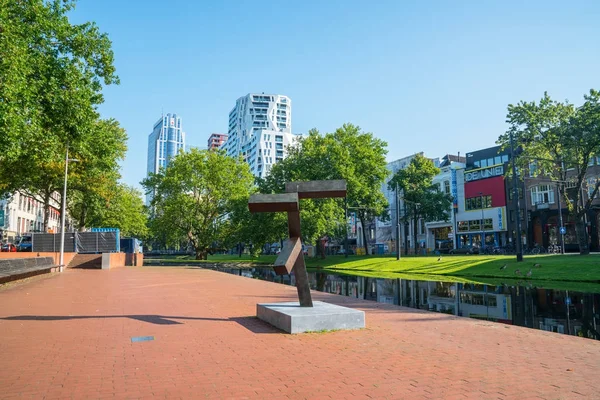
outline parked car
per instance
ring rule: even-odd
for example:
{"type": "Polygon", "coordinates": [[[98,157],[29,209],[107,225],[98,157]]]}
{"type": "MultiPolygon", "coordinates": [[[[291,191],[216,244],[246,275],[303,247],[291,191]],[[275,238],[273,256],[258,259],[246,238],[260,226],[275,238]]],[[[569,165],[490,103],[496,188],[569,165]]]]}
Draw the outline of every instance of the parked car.
{"type": "Polygon", "coordinates": [[[442,254],[446,254],[450,253],[453,249],[453,242],[450,240],[444,240],[438,242],[438,247],[437,251],[442,254]]]}
{"type": "Polygon", "coordinates": [[[5,243],[0,247],[0,251],[3,252],[17,252],[17,249],[15,245],[11,243],[5,243]]]}
{"type": "Polygon", "coordinates": [[[479,247],[470,245],[466,245],[455,249],[451,249],[448,254],[479,254],[479,247]]]}
{"type": "Polygon", "coordinates": [[[22,252],[31,252],[32,250],[32,237],[30,236],[22,236],[16,246],[17,247],[17,251],[22,252]]]}

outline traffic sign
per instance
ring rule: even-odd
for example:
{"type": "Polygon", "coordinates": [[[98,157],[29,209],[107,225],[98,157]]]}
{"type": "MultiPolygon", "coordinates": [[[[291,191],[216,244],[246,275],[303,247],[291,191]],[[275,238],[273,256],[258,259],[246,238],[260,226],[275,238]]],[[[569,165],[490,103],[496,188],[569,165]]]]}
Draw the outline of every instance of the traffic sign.
{"type": "Polygon", "coordinates": [[[565,233],[566,235],[566,229],[565,227],[561,227],[560,230],[560,234],[564,235],[565,233]]]}
{"type": "Polygon", "coordinates": [[[571,300],[570,297],[567,297],[565,301],[567,305],[570,305],[571,304],[571,300]]]}

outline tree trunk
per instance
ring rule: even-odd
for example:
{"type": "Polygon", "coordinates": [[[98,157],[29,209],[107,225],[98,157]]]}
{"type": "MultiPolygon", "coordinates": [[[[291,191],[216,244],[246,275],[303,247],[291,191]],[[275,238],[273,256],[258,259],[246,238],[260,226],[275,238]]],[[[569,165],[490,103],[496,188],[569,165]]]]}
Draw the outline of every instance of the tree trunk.
{"type": "Polygon", "coordinates": [[[587,236],[586,228],[583,215],[582,215],[577,219],[576,226],[576,231],[577,241],[579,246],[579,250],[581,255],[586,255],[590,253],[589,248],[587,236]]]}
{"type": "Polygon", "coordinates": [[[361,221],[363,238],[363,242],[365,253],[365,255],[369,255],[367,238],[366,234],[366,230],[365,217],[363,212],[359,212],[359,217],[361,221]]]}
{"type": "Polygon", "coordinates": [[[413,234],[414,246],[414,250],[415,256],[418,255],[418,251],[419,247],[418,240],[417,241],[418,236],[417,231],[418,219],[419,218],[415,217],[413,219],[413,234]]]}
{"type": "Polygon", "coordinates": [[[49,219],[50,199],[50,194],[47,190],[46,192],[45,190],[43,198],[44,206],[43,204],[44,210],[44,220],[43,224],[44,228],[44,232],[48,232],[49,219]]]}
{"type": "Polygon", "coordinates": [[[195,249],[195,259],[198,260],[207,260],[207,251],[204,249],[195,249]]]}
{"type": "Polygon", "coordinates": [[[81,206],[81,210],[78,223],[79,226],[78,227],[80,232],[84,231],[86,223],[87,209],[86,204],[85,206],[85,201],[83,201],[81,206]]]}
{"type": "Polygon", "coordinates": [[[317,290],[322,292],[325,291],[325,285],[327,278],[327,274],[325,273],[318,273],[316,274],[317,282],[317,290]]]}

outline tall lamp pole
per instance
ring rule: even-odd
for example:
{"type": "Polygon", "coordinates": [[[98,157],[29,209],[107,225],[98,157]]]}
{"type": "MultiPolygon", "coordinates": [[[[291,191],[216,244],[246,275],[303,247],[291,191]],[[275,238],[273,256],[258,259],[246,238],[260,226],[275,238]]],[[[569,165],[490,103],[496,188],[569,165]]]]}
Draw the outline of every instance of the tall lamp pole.
{"type": "Polygon", "coordinates": [[[481,209],[481,236],[480,251],[484,251],[485,241],[484,220],[484,212],[483,193],[481,192],[478,194],[480,195],[481,209]]]}
{"type": "Polygon", "coordinates": [[[396,251],[397,249],[396,259],[399,260],[400,258],[400,229],[399,208],[399,199],[398,184],[396,183],[395,197],[396,219],[396,251]]]}
{"type": "Polygon", "coordinates": [[[517,254],[516,256],[517,262],[523,261],[522,241],[521,234],[520,209],[518,189],[518,184],[516,170],[514,148],[513,134],[511,131],[510,136],[510,145],[512,168],[513,202],[514,207],[516,211],[516,250],[517,254]]]}
{"type": "Polygon", "coordinates": [[[347,197],[345,197],[345,258],[348,258],[349,247],[348,238],[348,206],[347,197]]]}
{"type": "Polygon", "coordinates": [[[559,183],[557,183],[557,203],[559,215],[559,226],[560,224],[559,232],[561,247],[561,254],[565,254],[564,235],[562,232],[563,228],[563,219],[562,215],[561,198],[560,200],[561,194],[559,186],[559,183]]]}
{"type": "Polygon", "coordinates": [[[77,159],[69,159],[68,145],[66,150],[65,165],[65,171],[63,192],[62,201],[61,224],[60,254],[59,258],[60,272],[63,272],[65,268],[64,263],[64,247],[65,231],[66,209],[67,182],[68,174],[68,165],[69,161],[73,162],[77,162],[77,159]]]}

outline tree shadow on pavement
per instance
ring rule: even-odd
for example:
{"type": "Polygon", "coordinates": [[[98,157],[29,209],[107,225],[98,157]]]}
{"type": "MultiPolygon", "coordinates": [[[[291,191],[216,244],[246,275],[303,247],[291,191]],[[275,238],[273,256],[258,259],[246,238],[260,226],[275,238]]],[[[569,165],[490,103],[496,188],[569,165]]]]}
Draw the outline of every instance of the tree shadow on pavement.
{"type": "Polygon", "coordinates": [[[273,327],[254,316],[223,318],[177,316],[149,315],[107,315],[87,316],[89,315],[74,316],[23,315],[18,316],[0,317],[0,320],[13,321],[58,321],[73,320],[96,319],[128,318],[143,322],[159,325],[179,325],[184,323],[177,320],[234,322],[254,333],[283,333],[278,329],[273,327]]]}

